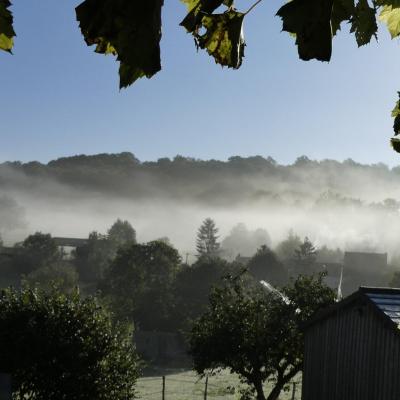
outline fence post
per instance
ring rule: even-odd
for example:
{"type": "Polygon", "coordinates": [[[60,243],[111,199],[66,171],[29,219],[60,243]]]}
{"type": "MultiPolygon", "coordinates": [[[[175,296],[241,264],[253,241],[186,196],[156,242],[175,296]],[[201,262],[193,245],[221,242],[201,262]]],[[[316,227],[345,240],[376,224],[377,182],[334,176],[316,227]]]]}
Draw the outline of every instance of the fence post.
{"type": "Polygon", "coordinates": [[[295,400],[296,391],[296,387],[297,383],[295,382],[293,382],[292,397],[292,399],[290,400],[295,400]]]}
{"type": "Polygon", "coordinates": [[[162,376],[162,400],[165,400],[165,376],[162,376]]]}
{"type": "Polygon", "coordinates": [[[208,375],[206,375],[205,386],[204,396],[204,400],[207,400],[208,384],[208,375]]]}

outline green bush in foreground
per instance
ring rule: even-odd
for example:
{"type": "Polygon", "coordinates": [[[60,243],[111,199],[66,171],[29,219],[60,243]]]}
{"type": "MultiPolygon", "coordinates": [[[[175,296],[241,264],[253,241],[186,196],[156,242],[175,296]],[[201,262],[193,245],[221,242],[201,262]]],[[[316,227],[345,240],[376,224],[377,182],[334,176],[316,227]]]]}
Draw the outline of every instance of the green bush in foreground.
{"type": "Polygon", "coordinates": [[[113,330],[108,314],[99,306],[94,298],[81,299],[77,290],[70,295],[65,295],[54,289],[49,292],[25,288],[19,291],[10,288],[2,291],[0,298],[0,343],[1,349],[0,370],[11,373],[13,378],[13,395],[15,399],[56,400],[68,399],[81,400],[106,400],[133,399],[135,395],[135,385],[138,374],[138,359],[130,336],[120,331],[113,330]]]}

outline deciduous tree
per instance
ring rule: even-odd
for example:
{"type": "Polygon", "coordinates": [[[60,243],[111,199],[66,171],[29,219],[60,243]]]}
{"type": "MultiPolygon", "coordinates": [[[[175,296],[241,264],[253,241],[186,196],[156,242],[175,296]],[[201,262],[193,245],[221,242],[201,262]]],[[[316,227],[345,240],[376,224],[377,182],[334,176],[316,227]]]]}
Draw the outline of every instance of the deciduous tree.
{"type": "Polygon", "coordinates": [[[176,249],[162,241],[154,241],[144,244],[137,244],[127,247],[121,248],[116,257],[111,264],[99,286],[105,300],[110,306],[118,320],[133,322],[140,328],[146,330],[158,329],[165,330],[168,323],[169,307],[172,302],[172,286],[180,266],[180,257],[176,249]]]}
{"type": "Polygon", "coordinates": [[[227,367],[231,372],[239,374],[242,380],[251,386],[258,400],[277,400],[285,385],[302,370],[303,358],[303,333],[301,327],[314,313],[334,302],[335,293],[322,282],[322,275],[317,277],[300,277],[282,289],[282,294],[288,298],[286,302],[277,294],[263,292],[262,289],[251,289],[243,283],[243,276],[230,277],[223,288],[216,288],[210,297],[209,309],[197,320],[190,334],[190,350],[194,363],[194,367],[200,375],[208,371],[227,367]],[[272,379],[274,384],[269,394],[264,393],[263,383],[272,379]]]}

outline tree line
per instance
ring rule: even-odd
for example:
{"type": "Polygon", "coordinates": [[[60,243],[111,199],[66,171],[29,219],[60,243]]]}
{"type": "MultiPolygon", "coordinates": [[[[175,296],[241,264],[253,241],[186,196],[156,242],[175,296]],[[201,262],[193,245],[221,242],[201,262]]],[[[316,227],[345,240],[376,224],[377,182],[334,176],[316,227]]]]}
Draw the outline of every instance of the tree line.
{"type": "MultiPolygon", "coordinates": [[[[167,237],[144,243],[137,242],[136,231],[129,222],[118,219],[105,233],[92,232],[71,251],[66,252],[50,234],[36,232],[11,248],[12,254],[0,256],[1,286],[5,287],[9,285],[20,287],[24,285],[49,290],[55,285],[64,293],[71,293],[78,285],[83,295],[98,295],[106,307],[111,310],[116,320],[128,323],[143,331],[182,332],[204,311],[211,288],[219,283],[226,274],[237,274],[245,267],[254,282],[266,281],[274,286],[283,286],[298,275],[310,275],[325,271],[325,262],[337,265],[337,278],[340,273],[340,265],[343,260],[343,252],[339,249],[333,249],[323,246],[318,249],[307,237],[301,238],[291,231],[285,239],[272,248],[270,236],[265,230],[248,230],[244,224],[238,224],[225,238],[221,238],[214,220],[207,218],[193,235],[193,241],[196,246],[195,261],[189,264],[187,258],[182,257],[167,237]],[[243,249],[249,253],[239,253],[243,249]]],[[[357,286],[362,280],[362,271],[352,276],[349,271],[350,282],[345,282],[357,286]]],[[[388,281],[391,277],[382,277],[388,281]]]]}
{"type": "Polygon", "coordinates": [[[185,201],[195,201],[199,203],[219,205],[225,204],[228,199],[232,205],[248,202],[267,202],[271,204],[292,204],[297,200],[317,199],[325,193],[356,200],[365,194],[363,182],[377,181],[388,188],[379,200],[390,197],[391,189],[400,179],[400,167],[390,168],[384,164],[363,165],[349,159],[342,162],[331,160],[314,161],[304,156],[300,157],[291,165],[281,165],[270,157],[255,156],[246,158],[237,156],[231,157],[226,161],[214,160],[201,160],[177,155],[173,159],[161,158],[153,162],[138,160],[133,154],[125,152],[117,154],[101,154],[90,156],[82,155],[57,159],[44,164],[35,161],[26,163],[16,162],[7,162],[0,164],[0,178],[5,189],[17,189],[27,192],[35,193],[35,186],[51,188],[51,184],[55,182],[70,186],[82,192],[92,191],[138,199],[153,197],[177,199],[181,202],[185,201]]]}

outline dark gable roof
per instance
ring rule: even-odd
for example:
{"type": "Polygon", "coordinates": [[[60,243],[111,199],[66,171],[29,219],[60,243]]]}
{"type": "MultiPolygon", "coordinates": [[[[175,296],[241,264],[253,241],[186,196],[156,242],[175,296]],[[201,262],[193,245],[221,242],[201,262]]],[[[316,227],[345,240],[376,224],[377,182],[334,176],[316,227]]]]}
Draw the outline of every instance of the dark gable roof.
{"type": "Polygon", "coordinates": [[[368,288],[365,288],[364,294],[386,315],[397,325],[400,323],[400,289],[394,289],[372,290],[368,290],[368,288]]]}
{"type": "Polygon", "coordinates": [[[372,305],[374,310],[399,333],[400,315],[400,289],[392,288],[360,287],[358,291],[347,297],[334,305],[320,311],[303,326],[305,330],[310,326],[329,317],[338,311],[351,306],[355,303],[362,301],[364,301],[372,305]]]}

